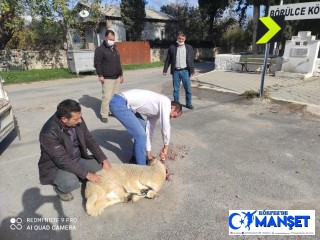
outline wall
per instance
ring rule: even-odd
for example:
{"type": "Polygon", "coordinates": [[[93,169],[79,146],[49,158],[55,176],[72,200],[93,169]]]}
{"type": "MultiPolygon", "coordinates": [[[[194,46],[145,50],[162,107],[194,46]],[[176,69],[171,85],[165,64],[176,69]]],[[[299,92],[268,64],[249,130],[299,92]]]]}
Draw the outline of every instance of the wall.
{"type": "Polygon", "coordinates": [[[66,51],[62,50],[56,51],[24,51],[17,49],[12,50],[0,50],[0,65],[7,67],[0,67],[0,71],[3,70],[17,70],[38,69],[64,68],[67,68],[67,64],[66,51]]]}
{"type": "MultiPolygon", "coordinates": [[[[2,50],[0,53],[0,70],[16,70],[37,69],[60,68],[68,68],[66,52],[65,50],[60,50],[56,52],[46,51],[33,51],[11,50],[2,50]]],[[[155,62],[160,61],[164,61],[167,55],[167,48],[161,48],[150,49],[149,42],[145,41],[139,42],[117,42],[116,45],[120,55],[122,64],[135,64],[155,62]]],[[[218,49],[209,49],[201,48],[199,49],[195,49],[195,58],[213,58],[217,55],[218,49]]]]}
{"type": "Polygon", "coordinates": [[[165,23],[157,22],[147,22],[144,27],[144,29],[141,34],[142,41],[143,40],[153,40],[158,39],[163,40],[165,37],[165,33],[163,37],[160,32],[165,30],[165,23]]]}
{"type": "MultiPolygon", "coordinates": [[[[215,70],[230,71],[241,71],[241,64],[237,64],[236,62],[239,62],[240,58],[241,55],[237,54],[218,54],[215,59],[215,70]]],[[[282,57],[277,57],[276,60],[276,64],[272,65],[270,69],[272,73],[274,73],[281,70],[283,59],[282,57]]],[[[313,76],[320,76],[320,60],[319,57],[316,61],[315,67],[313,71],[313,76]]],[[[261,70],[259,66],[255,65],[248,65],[248,70],[253,71],[259,71],[261,70]]]]}
{"type": "Polygon", "coordinates": [[[319,57],[316,61],[314,73],[313,75],[319,77],[320,77],[320,59],[319,57]]]}

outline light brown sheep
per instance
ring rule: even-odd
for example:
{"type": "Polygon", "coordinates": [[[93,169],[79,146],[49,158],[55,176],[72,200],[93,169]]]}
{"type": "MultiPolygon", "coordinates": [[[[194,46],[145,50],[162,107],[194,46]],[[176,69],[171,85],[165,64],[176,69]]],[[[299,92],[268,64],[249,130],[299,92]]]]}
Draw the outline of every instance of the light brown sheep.
{"type": "Polygon", "coordinates": [[[166,178],[166,169],[164,164],[159,160],[154,160],[150,166],[145,166],[129,164],[113,164],[111,170],[99,170],[96,174],[102,177],[102,182],[98,184],[91,182],[87,182],[85,193],[85,196],[87,200],[86,205],[87,213],[92,216],[100,215],[105,208],[120,202],[128,202],[130,201],[135,202],[143,198],[154,198],[164,182],[166,178]]]}

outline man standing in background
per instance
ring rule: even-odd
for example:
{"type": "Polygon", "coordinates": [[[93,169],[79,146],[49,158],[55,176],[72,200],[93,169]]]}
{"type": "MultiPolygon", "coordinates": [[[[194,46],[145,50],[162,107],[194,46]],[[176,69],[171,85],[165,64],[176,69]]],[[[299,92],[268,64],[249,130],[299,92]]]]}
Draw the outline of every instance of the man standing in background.
{"type": "Polygon", "coordinates": [[[169,47],[168,52],[163,71],[163,75],[166,76],[169,65],[171,65],[171,73],[173,76],[173,85],[174,89],[173,93],[174,101],[179,102],[180,81],[182,81],[185,90],[186,100],[186,107],[191,110],[195,108],[192,105],[192,97],[190,76],[193,76],[195,72],[194,69],[194,64],[193,60],[194,56],[193,48],[189,45],[185,43],[186,38],[185,33],[179,32],[177,36],[177,41],[169,47]]]}
{"type": "Polygon", "coordinates": [[[115,93],[118,93],[120,84],[124,81],[122,68],[120,61],[120,54],[116,49],[114,44],[115,40],[115,33],[111,30],[107,30],[105,34],[105,39],[102,44],[102,45],[96,48],[94,56],[94,66],[98,75],[98,79],[102,85],[102,100],[100,113],[102,122],[106,123],[108,122],[108,118],[111,114],[109,111],[109,104],[110,100],[115,93]]]}

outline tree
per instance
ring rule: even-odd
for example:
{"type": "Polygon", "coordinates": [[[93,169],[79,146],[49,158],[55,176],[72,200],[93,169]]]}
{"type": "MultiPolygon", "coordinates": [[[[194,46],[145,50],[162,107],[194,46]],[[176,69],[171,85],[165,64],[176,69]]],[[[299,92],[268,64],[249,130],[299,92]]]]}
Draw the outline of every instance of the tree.
{"type": "Polygon", "coordinates": [[[205,39],[207,35],[207,31],[204,31],[205,27],[205,23],[202,20],[199,8],[189,6],[188,1],[186,1],[182,4],[173,3],[171,4],[165,5],[161,7],[160,11],[172,16],[174,21],[168,22],[166,25],[166,34],[169,39],[175,39],[178,32],[181,31],[186,34],[188,40],[192,40],[196,41],[205,39]]]}
{"type": "Polygon", "coordinates": [[[221,32],[221,36],[219,39],[218,46],[223,48],[222,49],[226,52],[230,52],[234,53],[237,52],[246,51],[249,45],[250,46],[251,45],[252,37],[252,23],[253,23],[252,19],[248,20],[240,29],[238,22],[235,18],[231,17],[227,17],[229,18],[224,18],[219,22],[218,27],[218,28],[221,32]]]}
{"type": "MultiPolygon", "coordinates": [[[[40,24],[44,26],[44,29],[49,29],[55,28],[56,25],[60,25],[60,28],[56,28],[55,30],[60,31],[61,36],[63,36],[63,40],[68,42],[67,37],[68,32],[72,29],[76,29],[80,34],[83,45],[85,45],[85,29],[92,29],[96,30],[101,20],[102,16],[100,12],[100,8],[101,0],[87,0],[79,2],[76,0],[27,0],[28,4],[32,10],[32,16],[38,18],[38,16],[41,16],[40,24]],[[78,14],[82,10],[88,10],[90,13],[88,17],[84,23],[81,19],[78,14]]],[[[37,32],[41,35],[41,30],[37,32]]]]}
{"type": "Polygon", "coordinates": [[[144,28],[146,14],[145,11],[145,5],[148,3],[144,0],[122,0],[120,5],[121,13],[121,17],[127,31],[128,37],[129,40],[133,41],[140,40],[142,31],[144,28]]]}
{"type": "Polygon", "coordinates": [[[174,21],[166,23],[165,30],[167,38],[172,39],[176,39],[177,33],[180,31],[184,32],[187,36],[189,36],[186,31],[187,27],[186,22],[188,18],[188,4],[187,2],[184,4],[172,3],[170,4],[161,6],[160,11],[165,13],[170,16],[172,16],[174,21]]]}
{"type": "Polygon", "coordinates": [[[23,27],[24,23],[24,21],[22,17],[22,13],[23,13],[25,8],[24,1],[22,0],[1,0],[0,3],[0,50],[3,50],[14,34],[16,32],[23,27]]]}
{"type": "Polygon", "coordinates": [[[216,1],[210,0],[198,0],[199,8],[202,14],[203,18],[203,20],[207,22],[208,26],[208,31],[209,35],[213,41],[217,38],[214,35],[214,20],[217,18],[221,17],[226,7],[229,6],[229,0],[214,0],[216,1]]]}
{"type": "Polygon", "coordinates": [[[76,17],[80,9],[76,7],[77,0],[0,0],[0,49],[3,49],[13,36],[14,33],[22,29],[24,21],[23,18],[24,15],[29,15],[41,22],[42,26],[46,29],[52,28],[56,23],[60,26],[56,29],[65,41],[67,30],[71,27],[83,30],[86,27],[96,28],[101,20],[100,7],[102,0],[89,0],[83,1],[80,3],[85,4],[86,8],[90,10],[90,14],[86,23],[81,23],[76,17]]]}
{"type": "Polygon", "coordinates": [[[238,2],[238,6],[236,10],[236,11],[240,13],[239,16],[240,14],[239,22],[241,27],[247,16],[246,14],[248,6],[253,6],[253,23],[252,42],[252,49],[253,53],[257,53],[258,49],[256,43],[258,20],[260,17],[260,7],[265,5],[266,9],[268,9],[270,1],[275,1],[273,0],[239,0],[238,2]]]}

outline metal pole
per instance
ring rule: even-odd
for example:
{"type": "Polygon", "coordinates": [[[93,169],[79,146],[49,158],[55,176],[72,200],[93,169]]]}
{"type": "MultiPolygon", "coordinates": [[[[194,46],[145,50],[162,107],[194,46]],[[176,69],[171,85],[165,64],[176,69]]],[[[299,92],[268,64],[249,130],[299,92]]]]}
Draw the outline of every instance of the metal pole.
{"type": "Polygon", "coordinates": [[[259,95],[260,99],[263,95],[264,89],[264,82],[267,68],[267,64],[269,55],[269,51],[270,43],[268,43],[265,45],[265,49],[264,62],[263,69],[261,79],[261,83],[259,95]]]}

